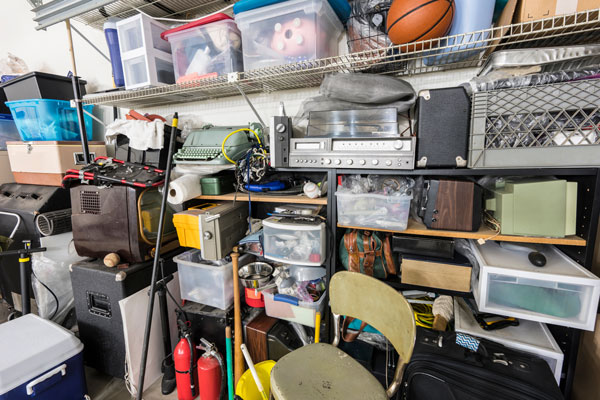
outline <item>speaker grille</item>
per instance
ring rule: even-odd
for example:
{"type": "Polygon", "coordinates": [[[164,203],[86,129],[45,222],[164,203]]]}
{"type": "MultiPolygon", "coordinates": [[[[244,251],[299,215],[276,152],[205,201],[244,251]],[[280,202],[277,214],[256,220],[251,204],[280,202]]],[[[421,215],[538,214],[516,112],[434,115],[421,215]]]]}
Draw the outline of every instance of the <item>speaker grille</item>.
{"type": "Polygon", "coordinates": [[[93,214],[101,214],[100,200],[99,193],[95,191],[81,191],[80,194],[80,205],[82,213],[93,214]]]}

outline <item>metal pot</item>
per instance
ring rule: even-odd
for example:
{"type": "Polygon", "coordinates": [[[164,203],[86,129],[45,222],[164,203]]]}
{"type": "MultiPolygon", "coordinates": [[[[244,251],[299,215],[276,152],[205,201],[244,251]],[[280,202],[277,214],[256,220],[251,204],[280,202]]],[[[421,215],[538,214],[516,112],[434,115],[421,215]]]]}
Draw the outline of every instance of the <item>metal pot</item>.
{"type": "Polygon", "coordinates": [[[249,288],[259,288],[265,285],[270,281],[273,271],[273,267],[267,263],[261,262],[253,262],[255,263],[250,263],[242,267],[238,270],[240,281],[244,287],[249,288]]]}

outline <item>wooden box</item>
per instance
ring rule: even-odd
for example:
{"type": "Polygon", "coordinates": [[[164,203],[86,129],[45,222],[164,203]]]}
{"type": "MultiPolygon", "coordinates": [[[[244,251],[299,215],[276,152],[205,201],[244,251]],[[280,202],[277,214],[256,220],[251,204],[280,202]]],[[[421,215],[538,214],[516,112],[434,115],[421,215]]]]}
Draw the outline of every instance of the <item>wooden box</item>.
{"type": "Polygon", "coordinates": [[[456,254],[454,259],[450,260],[446,259],[427,258],[410,255],[403,255],[401,266],[401,282],[414,285],[455,291],[460,292],[470,292],[471,274],[472,269],[470,264],[466,258],[456,254]]]}

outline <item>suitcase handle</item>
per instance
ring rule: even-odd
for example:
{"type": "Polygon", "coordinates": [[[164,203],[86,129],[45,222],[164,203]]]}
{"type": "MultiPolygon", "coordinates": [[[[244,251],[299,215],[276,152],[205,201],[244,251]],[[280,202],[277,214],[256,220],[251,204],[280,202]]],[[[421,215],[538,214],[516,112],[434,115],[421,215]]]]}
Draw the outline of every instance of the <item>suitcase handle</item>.
{"type": "Polygon", "coordinates": [[[66,375],[66,371],[67,365],[63,364],[59,366],[39,377],[30,382],[26,386],[26,392],[28,396],[32,396],[34,393],[34,387],[39,384],[51,378],[60,372],[61,377],[66,375]]]}

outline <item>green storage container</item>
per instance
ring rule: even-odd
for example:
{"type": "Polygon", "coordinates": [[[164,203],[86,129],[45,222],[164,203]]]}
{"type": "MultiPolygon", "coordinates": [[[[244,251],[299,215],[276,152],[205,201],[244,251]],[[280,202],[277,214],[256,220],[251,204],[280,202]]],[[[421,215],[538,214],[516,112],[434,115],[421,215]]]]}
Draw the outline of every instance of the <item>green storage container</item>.
{"type": "Polygon", "coordinates": [[[226,174],[222,175],[208,176],[201,179],[201,186],[203,195],[220,195],[230,193],[234,191],[234,178],[233,174],[226,174]]]}

